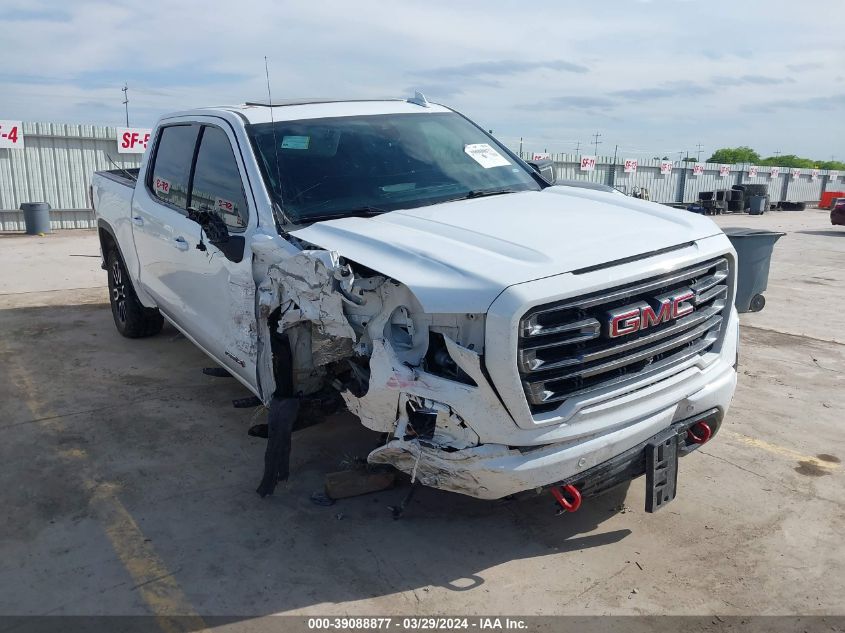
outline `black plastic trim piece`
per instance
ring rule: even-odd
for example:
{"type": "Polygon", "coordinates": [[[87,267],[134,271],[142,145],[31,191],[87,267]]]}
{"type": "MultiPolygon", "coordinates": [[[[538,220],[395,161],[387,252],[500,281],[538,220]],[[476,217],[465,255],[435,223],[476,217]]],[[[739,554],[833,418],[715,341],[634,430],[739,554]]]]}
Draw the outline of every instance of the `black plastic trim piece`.
{"type": "Polygon", "coordinates": [[[691,241],[680,244],[633,256],[579,269],[573,270],[572,274],[577,275],[584,274],[648,258],[679,250],[695,245],[695,241],[691,241]]]}

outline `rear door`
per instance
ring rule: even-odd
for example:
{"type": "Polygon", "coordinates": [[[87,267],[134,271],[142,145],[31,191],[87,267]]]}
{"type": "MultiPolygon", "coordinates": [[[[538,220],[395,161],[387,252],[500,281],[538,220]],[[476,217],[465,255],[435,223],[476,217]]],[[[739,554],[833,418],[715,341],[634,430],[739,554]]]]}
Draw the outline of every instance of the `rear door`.
{"type": "Polygon", "coordinates": [[[136,245],[143,266],[142,281],[159,303],[159,308],[207,353],[256,391],[256,362],[255,285],[253,281],[248,237],[258,223],[236,136],[226,121],[212,117],[200,117],[190,125],[190,133],[182,126],[170,140],[171,127],[163,127],[152,156],[146,195],[150,198],[143,211],[138,210],[144,222],[137,230],[147,245],[136,245]],[[218,215],[227,226],[231,241],[224,247],[215,246],[197,222],[187,216],[206,211],[218,215]],[[177,160],[187,157],[187,173],[176,168],[177,160]]]}

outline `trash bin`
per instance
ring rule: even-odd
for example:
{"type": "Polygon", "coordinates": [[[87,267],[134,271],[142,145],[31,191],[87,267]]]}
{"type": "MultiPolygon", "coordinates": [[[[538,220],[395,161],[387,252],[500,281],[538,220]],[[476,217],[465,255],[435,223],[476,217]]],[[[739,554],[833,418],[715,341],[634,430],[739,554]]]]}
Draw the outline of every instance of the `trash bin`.
{"type": "Polygon", "coordinates": [[[755,215],[764,213],[768,207],[768,197],[760,195],[753,195],[750,199],[750,207],[749,214],[755,215]]]}
{"type": "Polygon", "coordinates": [[[37,203],[22,203],[20,208],[24,216],[26,234],[31,235],[45,234],[51,232],[50,212],[50,207],[49,203],[39,202],[37,203]]]}
{"type": "Polygon", "coordinates": [[[775,242],[786,233],[763,230],[742,228],[723,228],[724,232],[731,242],[737,253],[738,263],[735,305],[739,312],[759,312],[765,305],[765,299],[762,293],[766,290],[773,247],[775,242]]]}

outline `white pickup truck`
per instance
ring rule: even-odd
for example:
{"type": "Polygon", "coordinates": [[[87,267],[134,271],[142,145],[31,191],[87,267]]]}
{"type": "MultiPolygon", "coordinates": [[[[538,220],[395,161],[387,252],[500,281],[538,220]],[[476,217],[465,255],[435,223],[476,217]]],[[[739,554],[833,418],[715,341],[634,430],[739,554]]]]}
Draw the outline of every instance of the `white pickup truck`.
{"type": "Polygon", "coordinates": [[[206,108],[168,115],[158,122],[138,174],[118,170],[94,174],[92,190],[115,324],[124,337],[156,335],[165,318],[270,408],[270,440],[262,496],[287,475],[293,408],[283,403],[334,389],[363,425],[385,435],[367,461],[394,466],[425,485],[486,499],[549,489],[565,510],[577,509],[581,499],[646,474],[646,510],[654,511],[675,497],[678,459],[712,437],[726,413],[736,385],[738,318],[733,305],[737,259],[728,239],[710,219],[625,196],[601,185],[557,184],[549,164],[528,164],[463,115],[418,96],[410,100],[303,101],[206,108]],[[272,466],[271,445],[284,456],[272,466]]]}

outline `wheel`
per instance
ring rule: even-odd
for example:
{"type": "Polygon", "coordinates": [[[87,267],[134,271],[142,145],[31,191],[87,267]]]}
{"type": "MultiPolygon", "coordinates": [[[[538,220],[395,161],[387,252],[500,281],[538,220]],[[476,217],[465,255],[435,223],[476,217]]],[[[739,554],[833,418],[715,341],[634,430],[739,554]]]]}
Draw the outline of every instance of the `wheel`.
{"type": "Polygon", "coordinates": [[[766,302],[765,297],[761,294],[757,294],[752,297],[750,304],[750,311],[755,312],[761,311],[764,307],[766,302]]]}
{"type": "Polygon", "coordinates": [[[111,308],[115,325],[120,334],[129,338],[140,338],[155,335],[161,331],[163,324],[163,318],[157,308],[146,308],[139,301],[132,285],[120,256],[115,248],[110,248],[106,255],[106,263],[108,275],[108,285],[111,308]]]}

